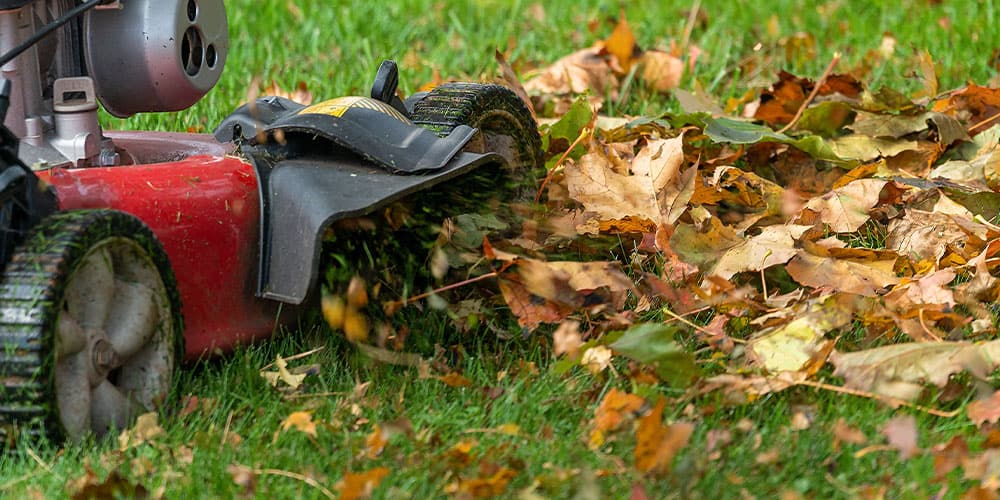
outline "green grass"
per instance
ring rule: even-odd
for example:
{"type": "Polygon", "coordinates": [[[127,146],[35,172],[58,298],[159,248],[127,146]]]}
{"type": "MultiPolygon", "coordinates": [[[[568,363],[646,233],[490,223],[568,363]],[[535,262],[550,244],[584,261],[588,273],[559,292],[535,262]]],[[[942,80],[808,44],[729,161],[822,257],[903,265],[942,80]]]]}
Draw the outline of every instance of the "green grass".
{"type": "MultiPolygon", "coordinates": [[[[555,373],[543,333],[525,337],[503,317],[461,335],[444,316],[408,313],[404,320],[431,354],[435,343],[462,346],[462,355],[449,350],[443,358],[472,381],[471,387],[455,388],[410,369],[371,363],[326,328],[311,327],[186,368],[177,386],[178,396],[193,395],[212,404],[182,417],[178,403],[160,413],[164,436],[121,453],[114,439],[63,446],[58,443],[21,444],[16,452],[0,456],[0,497],[59,496],[76,491],[68,484],[92,469],[100,480],[117,470],[129,481],[170,497],[233,497],[243,492],[227,470],[232,465],[309,475],[329,490],[347,472],[386,466],[391,472],[375,492],[377,497],[438,497],[461,476],[478,477],[481,462],[517,470],[507,494],[528,491],[555,499],[597,492],[600,497],[623,498],[639,483],[651,497],[737,498],[744,492],[766,498],[793,491],[809,497],[850,498],[883,486],[892,497],[928,497],[946,488],[952,498],[970,486],[954,471],[940,482],[933,481],[933,458],[929,453],[901,461],[895,451],[875,450],[856,458],[863,445],[833,445],[832,425],[840,418],[863,431],[873,445],[884,442],[878,429],[896,414],[916,414],[923,448],[960,436],[981,447],[980,431],[965,419],[944,419],[905,410],[893,410],[869,400],[800,388],[734,407],[714,396],[668,407],[666,419],[695,421],[696,429],[690,445],[676,458],[674,474],[660,480],[645,479],[631,469],[634,434],[626,429],[598,450],[589,450],[587,441],[596,403],[611,386],[629,390],[618,378],[597,378],[579,367],[562,376],[555,373]],[[285,399],[257,374],[279,354],[289,356],[318,346],[326,350],[293,364],[319,363],[321,373],[309,377],[301,398],[285,399]],[[366,440],[375,425],[407,419],[413,431],[394,436],[379,457],[365,457],[366,440]],[[315,439],[294,431],[278,432],[289,413],[308,409],[320,425],[315,439]],[[477,440],[468,466],[449,465],[448,449],[468,438],[477,440]],[[713,456],[708,449],[709,432],[731,431],[732,441],[713,456]],[[807,429],[791,430],[792,414],[803,407],[816,416],[807,429]],[[490,431],[510,422],[521,428],[517,437],[490,431]],[[361,383],[371,383],[364,397],[351,396],[361,383]],[[746,432],[736,429],[744,418],[754,425],[746,432]],[[772,461],[759,461],[763,453],[777,450],[772,461]]],[[[480,80],[496,76],[493,48],[510,49],[519,69],[549,63],[608,34],[622,2],[554,0],[543,2],[545,19],[538,19],[536,2],[408,0],[393,2],[287,2],[283,0],[229,1],[231,49],[222,83],[198,105],[184,112],[105,120],[120,129],[209,130],[249,94],[252,80],[291,88],[301,81],[320,99],[347,94],[364,94],[382,57],[401,61],[403,91],[408,94],[431,79],[435,69],[444,77],[480,80]],[[595,33],[585,27],[596,19],[595,33]]],[[[943,90],[971,81],[984,84],[997,73],[990,65],[1000,10],[993,2],[827,2],[818,7],[809,2],[702,2],[709,20],[692,31],[691,41],[705,51],[693,73],[685,75],[682,88],[702,87],[722,101],[770,81],[779,69],[815,78],[838,50],[844,55],[839,71],[858,67],[890,31],[897,38],[897,57],[868,71],[865,83],[911,91],[921,86],[913,74],[913,52],[927,49],[934,59],[943,90]],[[813,35],[815,57],[785,56],[790,36],[800,32],[813,35]],[[756,70],[744,63],[758,58],[756,70]]],[[[624,8],[642,46],[666,48],[685,31],[687,2],[631,1],[624,8]]],[[[321,497],[319,489],[287,476],[260,474],[254,488],[260,498],[321,497]]],[[[654,115],[677,107],[670,98],[635,92],[617,113],[654,115]]],[[[644,389],[676,398],[676,390],[644,389]]]]}

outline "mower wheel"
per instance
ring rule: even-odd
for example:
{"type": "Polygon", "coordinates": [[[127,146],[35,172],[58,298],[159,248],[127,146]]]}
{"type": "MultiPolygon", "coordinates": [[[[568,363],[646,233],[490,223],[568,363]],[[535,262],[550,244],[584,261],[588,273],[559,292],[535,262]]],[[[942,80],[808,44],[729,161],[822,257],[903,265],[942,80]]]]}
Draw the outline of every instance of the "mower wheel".
{"type": "Polygon", "coordinates": [[[447,136],[457,125],[466,125],[479,129],[479,133],[466,147],[467,151],[478,153],[495,152],[505,157],[513,170],[518,172],[531,171],[543,168],[541,142],[536,123],[526,105],[512,90],[500,85],[456,82],[443,84],[433,89],[413,105],[411,120],[415,123],[433,131],[441,136],[447,136]]]}
{"type": "Polygon", "coordinates": [[[137,217],[113,210],[86,210],[58,213],[43,220],[17,249],[0,282],[0,436],[11,445],[20,433],[79,441],[91,432],[100,438],[113,428],[126,428],[139,413],[156,410],[169,396],[175,368],[182,354],[182,326],[179,295],[168,258],[155,236],[137,217]]]}

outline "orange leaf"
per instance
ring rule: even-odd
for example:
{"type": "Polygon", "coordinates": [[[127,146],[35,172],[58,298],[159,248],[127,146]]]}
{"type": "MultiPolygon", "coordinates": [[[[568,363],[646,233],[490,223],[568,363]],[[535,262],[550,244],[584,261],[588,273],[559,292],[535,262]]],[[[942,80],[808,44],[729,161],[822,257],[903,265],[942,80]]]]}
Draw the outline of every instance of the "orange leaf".
{"type": "Polygon", "coordinates": [[[340,494],[341,500],[353,500],[371,497],[375,489],[390,472],[388,468],[384,467],[378,467],[358,474],[346,472],[343,478],[335,484],[335,488],[340,494]]]}
{"type": "Polygon", "coordinates": [[[293,428],[297,430],[313,437],[317,437],[316,424],[312,419],[310,412],[301,411],[290,414],[281,424],[283,432],[293,428]]]}
{"type": "Polygon", "coordinates": [[[605,396],[596,410],[590,441],[590,447],[595,448],[601,446],[604,442],[604,437],[607,432],[615,430],[623,423],[626,417],[636,413],[642,408],[646,401],[642,397],[621,391],[613,387],[605,396]]]}
{"type": "Polygon", "coordinates": [[[378,457],[383,451],[388,442],[388,433],[382,429],[379,424],[374,425],[372,433],[366,438],[366,448],[365,452],[367,457],[373,459],[378,457]]]}
{"type": "Polygon", "coordinates": [[[659,476],[669,472],[673,459],[679,450],[686,446],[694,429],[693,424],[686,422],[680,422],[665,427],[662,422],[662,414],[667,400],[661,399],[649,414],[639,419],[639,423],[636,435],[637,442],[634,454],[636,467],[639,471],[659,476]]]}
{"type": "Polygon", "coordinates": [[[502,467],[489,477],[468,479],[463,477],[456,483],[449,484],[446,488],[446,492],[458,496],[465,496],[475,498],[482,498],[495,497],[503,494],[511,480],[516,476],[517,472],[512,469],[502,467]]]}
{"type": "Polygon", "coordinates": [[[451,387],[468,387],[472,385],[471,380],[456,372],[452,372],[445,375],[436,377],[440,381],[451,387]]]}
{"type": "Polygon", "coordinates": [[[636,38],[627,21],[624,10],[622,10],[617,25],[609,37],[604,42],[604,49],[617,60],[618,68],[614,68],[621,74],[628,73],[633,63],[636,56],[642,53],[642,51],[637,44],[636,38]]]}

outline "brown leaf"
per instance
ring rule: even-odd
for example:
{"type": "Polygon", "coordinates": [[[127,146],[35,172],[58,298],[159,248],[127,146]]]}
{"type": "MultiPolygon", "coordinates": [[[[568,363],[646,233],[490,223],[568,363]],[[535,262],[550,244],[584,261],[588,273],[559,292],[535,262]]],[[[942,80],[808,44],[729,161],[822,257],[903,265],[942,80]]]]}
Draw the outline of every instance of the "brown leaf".
{"type": "Polygon", "coordinates": [[[758,271],[772,266],[786,263],[797,254],[796,241],[812,226],[794,225],[774,225],[764,227],[760,234],[752,237],[737,245],[726,250],[717,263],[712,273],[727,280],[739,272],[758,271]]]}
{"type": "Polygon", "coordinates": [[[506,86],[513,90],[526,105],[533,118],[538,119],[532,102],[516,73],[508,62],[503,54],[497,49],[495,52],[495,57],[501,70],[502,77],[506,86]]]}
{"type": "Polygon", "coordinates": [[[839,418],[835,423],[832,430],[834,437],[834,448],[836,449],[840,446],[836,444],[841,442],[860,445],[867,443],[868,439],[860,429],[850,426],[843,418],[839,418]]]}
{"type": "Polygon", "coordinates": [[[299,81],[291,91],[284,90],[277,82],[273,82],[262,91],[262,95],[283,97],[307,106],[313,102],[314,97],[311,91],[309,91],[305,82],[299,81]]]}
{"type": "Polygon", "coordinates": [[[682,60],[666,52],[654,50],[648,50],[638,60],[641,70],[641,80],[654,90],[663,93],[670,91],[678,87],[684,72],[684,64],[682,60]]]}
{"type": "Polygon", "coordinates": [[[968,445],[962,436],[954,436],[948,443],[936,445],[931,449],[934,459],[934,472],[935,478],[942,478],[950,472],[964,463],[968,458],[968,445]]]}
{"type": "Polygon", "coordinates": [[[71,500],[87,500],[101,498],[129,498],[144,499],[149,497],[149,491],[140,484],[131,482],[115,470],[111,471],[103,481],[99,480],[95,472],[88,465],[83,476],[67,482],[67,487],[72,493],[71,500]]]}
{"type": "Polygon", "coordinates": [[[869,220],[869,211],[878,205],[881,192],[888,182],[880,179],[860,179],[838,188],[808,202],[799,214],[798,222],[802,224],[811,224],[822,223],[828,225],[832,231],[840,233],[854,232],[869,220]]]}
{"type": "Polygon", "coordinates": [[[918,438],[916,420],[913,416],[908,415],[896,417],[887,422],[880,432],[886,436],[889,445],[899,451],[900,460],[905,460],[919,453],[918,438]]]}
{"type": "Polygon", "coordinates": [[[843,377],[847,387],[868,391],[909,401],[916,399],[921,394],[924,383],[940,387],[945,386],[952,374],[967,372],[981,381],[1000,363],[1000,339],[976,344],[965,342],[942,342],[895,344],[852,353],[835,352],[829,360],[837,367],[833,375],[843,377]]]}
{"type": "Polygon", "coordinates": [[[897,284],[900,280],[894,271],[895,259],[870,261],[865,260],[841,259],[817,256],[801,249],[798,254],[786,265],[786,270],[793,279],[801,284],[814,287],[827,287],[838,291],[871,297],[879,295],[886,287],[897,284]]]}
{"type": "MultiPolygon", "coordinates": [[[[995,116],[1000,112],[1000,88],[981,87],[970,83],[967,87],[951,94],[948,99],[936,102],[933,107],[934,111],[939,111],[955,117],[970,127],[995,116]]],[[[987,128],[981,127],[973,131],[974,134],[979,133],[987,128]]]]}
{"type": "Polygon", "coordinates": [[[636,445],[634,453],[636,467],[639,471],[656,476],[662,476],[670,471],[674,457],[688,442],[694,429],[694,425],[687,422],[680,422],[664,427],[662,420],[662,414],[666,403],[666,399],[661,399],[650,413],[640,418],[636,434],[636,445]]]}
{"type": "Polygon", "coordinates": [[[971,421],[977,425],[981,425],[986,422],[995,423],[1000,419],[1000,391],[996,391],[988,398],[974,401],[966,406],[966,412],[971,421]]]}
{"type": "Polygon", "coordinates": [[[164,433],[164,429],[157,424],[157,413],[150,412],[139,416],[132,428],[122,431],[118,437],[118,441],[120,450],[125,450],[129,448],[137,446],[148,441],[150,441],[164,433]]]}
{"type": "Polygon", "coordinates": [[[680,168],[684,161],[682,135],[675,138],[651,141],[637,153],[631,165],[632,175],[616,172],[614,163],[605,152],[598,150],[587,153],[577,161],[566,162],[564,173],[570,196],[585,207],[587,212],[595,214],[599,221],[620,220],[628,217],[644,219],[650,225],[648,230],[652,231],[659,222],[673,223],[682,213],[693,191],[685,188],[689,185],[693,188],[693,176],[680,176],[680,168]]]}
{"type": "Polygon", "coordinates": [[[590,48],[579,50],[558,60],[537,76],[526,82],[523,86],[527,92],[533,94],[552,95],[583,94],[589,92],[594,95],[603,97],[610,92],[613,99],[617,97],[618,81],[611,68],[601,54],[602,47],[598,45],[590,48]]]}
{"type": "Polygon", "coordinates": [[[342,478],[335,484],[334,489],[340,493],[340,500],[355,500],[369,498],[373,495],[374,491],[382,481],[389,474],[390,470],[385,467],[377,467],[361,473],[346,472],[342,478]]]}
{"type": "Polygon", "coordinates": [[[943,214],[910,209],[905,212],[905,216],[894,220],[889,224],[885,244],[886,248],[896,250],[899,254],[907,257],[916,262],[926,260],[936,266],[951,247],[962,249],[969,235],[957,225],[954,216],[943,214]]]}
{"type": "Polygon", "coordinates": [[[562,321],[553,334],[553,347],[554,355],[557,356],[564,354],[571,358],[575,358],[579,353],[579,349],[583,342],[579,330],[580,322],[576,321],[562,321]]]}

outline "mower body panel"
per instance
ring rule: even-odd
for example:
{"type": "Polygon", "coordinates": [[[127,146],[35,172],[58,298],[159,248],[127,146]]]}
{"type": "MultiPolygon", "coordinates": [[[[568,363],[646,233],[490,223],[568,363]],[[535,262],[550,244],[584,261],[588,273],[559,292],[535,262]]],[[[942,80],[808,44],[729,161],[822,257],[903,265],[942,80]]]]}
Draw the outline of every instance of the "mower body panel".
{"type": "Polygon", "coordinates": [[[54,187],[62,210],[105,208],[120,210],[135,215],[151,228],[163,245],[176,276],[185,327],[185,354],[191,360],[215,352],[231,350],[236,344],[270,336],[282,319],[292,319],[290,307],[282,311],[278,303],[257,297],[261,209],[258,177],[252,165],[236,157],[225,155],[226,149],[210,137],[190,134],[117,133],[113,138],[141,161],[156,161],[152,163],[125,166],[72,169],[57,168],[39,172],[39,176],[54,187]],[[169,162],[173,157],[185,158],[169,162]]]}
{"type": "Polygon", "coordinates": [[[307,300],[319,274],[320,251],[323,235],[335,221],[364,215],[414,193],[453,179],[487,163],[504,163],[503,157],[495,153],[479,154],[462,152],[456,155],[442,168],[422,175],[408,175],[394,174],[355,155],[342,152],[322,157],[304,157],[282,161],[270,167],[258,166],[265,191],[264,231],[260,294],[264,297],[292,304],[300,304],[307,300]]]}

